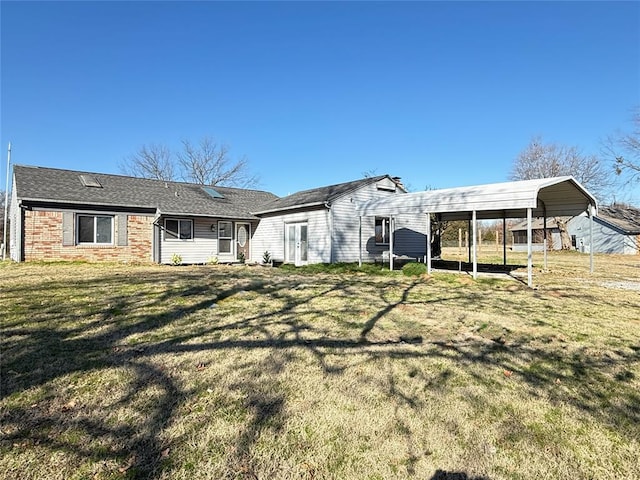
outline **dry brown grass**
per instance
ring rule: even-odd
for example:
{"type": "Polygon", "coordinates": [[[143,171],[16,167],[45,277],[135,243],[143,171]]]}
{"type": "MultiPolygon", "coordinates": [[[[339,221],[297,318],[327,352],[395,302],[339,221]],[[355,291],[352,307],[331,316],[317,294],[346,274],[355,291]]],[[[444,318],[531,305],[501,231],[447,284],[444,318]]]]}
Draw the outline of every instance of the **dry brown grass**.
{"type": "Polygon", "coordinates": [[[419,278],[349,274],[304,274],[273,269],[216,266],[182,267],[63,264],[47,265],[0,265],[2,344],[0,477],[8,479],[106,479],[135,478],[176,479],[549,478],[640,478],[637,456],[640,449],[640,292],[619,287],[640,281],[640,258],[598,256],[596,274],[588,273],[588,256],[554,253],[543,276],[536,267],[535,291],[514,280],[470,279],[468,275],[440,274],[419,278]]]}

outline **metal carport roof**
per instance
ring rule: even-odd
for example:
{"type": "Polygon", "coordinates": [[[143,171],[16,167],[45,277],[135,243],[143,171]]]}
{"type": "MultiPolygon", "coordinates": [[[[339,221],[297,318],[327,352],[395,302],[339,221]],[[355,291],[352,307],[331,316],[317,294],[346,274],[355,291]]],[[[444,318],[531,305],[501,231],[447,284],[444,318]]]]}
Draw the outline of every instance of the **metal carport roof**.
{"type": "MultiPolygon", "coordinates": [[[[596,198],[571,176],[558,177],[509,182],[418,192],[371,200],[356,206],[359,216],[393,216],[401,214],[436,214],[440,220],[472,220],[473,228],[473,274],[475,279],[477,273],[476,220],[526,217],[528,222],[528,285],[532,286],[531,218],[536,217],[575,216],[587,211],[592,219],[596,212],[597,204],[596,198]]],[[[430,242],[427,242],[427,256],[425,260],[431,270],[431,253],[430,242]]],[[[593,252],[591,251],[590,264],[593,271],[593,252]]],[[[393,265],[393,255],[390,255],[390,265],[393,265]]],[[[390,240],[390,250],[393,251],[393,244],[390,240]]],[[[427,220],[427,232],[431,224],[427,220]]]]}
{"type": "Polygon", "coordinates": [[[558,177],[489,184],[409,193],[392,197],[371,200],[358,206],[359,213],[363,216],[389,216],[404,213],[440,213],[442,220],[456,220],[469,219],[474,210],[478,219],[497,219],[506,216],[510,218],[522,218],[527,216],[527,209],[532,208],[532,217],[575,216],[587,211],[590,205],[595,207],[598,201],[571,176],[558,177]]]}

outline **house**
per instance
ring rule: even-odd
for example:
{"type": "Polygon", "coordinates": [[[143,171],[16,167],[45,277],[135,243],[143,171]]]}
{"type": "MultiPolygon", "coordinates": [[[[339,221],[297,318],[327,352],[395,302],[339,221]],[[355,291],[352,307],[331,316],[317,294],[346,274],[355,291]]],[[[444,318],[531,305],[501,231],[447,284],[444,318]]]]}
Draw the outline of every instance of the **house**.
{"type": "Polygon", "coordinates": [[[387,216],[360,218],[356,209],[357,205],[372,199],[407,194],[399,179],[383,175],[299,192],[288,196],[272,200],[255,213],[260,219],[254,238],[254,246],[261,251],[268,251],[273,258],[298,265],[309,263],[356,262],[362,254],[362,261],[372,262],[388,258],[391,231],[394,235],[393,248],[394,256],[417,259],[424,256],[426,249],[426,217],[422,215],[401,215],[393,219],[387,216]]]}
{"type": "MultiPolygon", "coordinates": [[[[610,206],[600,207],[597,214],[594,218],[593,239],[593,253],[640,254],[640,209],[631,206],[615,204],[610,206]]],[[[588,252],[591,244],[589,234],[588,219],[584,214],[572,218],[567,224],[567,229],[578,250],[588,252]]]]}
{"type": "MultiPolygon", "coordinates": [[[[523,220],[512,225],[509,230],[511,231],[513,239],[512,246],[513,251],[527,252],[527,221],[523,220]]],[[[532,231],[532,251],[542,251],[544,247],[544,220],[541,218],[534,218],[531,225],[532,231]]],[[[562,246],[560,236],[560,232],[554,219],[548,217],[546,221],[548,250],[561,250],[562,246]]]]}
{"type": "Polygon", "coordinates": [[[181,263],[203,263],[213,259],[223,262],[234,262],[243,254],[249,260],[251,249],[250,238],[259,221],[251,211],[278,197],[268,192],[224,187],[207,187],[179,182],[170,182],[113,175],[16,165],[14,169],[11,208],[11,258],[15,261],[46,260],[76,260],[171,263],[178,257],[181,263]]]}
{"type": "MultiPolygon", "coordinates": [[[[625,205],[615,204],[611,206],[600,207],[594,217],[593,236],[594,253],[640,254],[640,209],[625,205]]],[[[572,248],[584,252],[588,252],[590,248],[589,219],[586,214],[570,217],[561,217],[566,221],[567,231],[571,238],[572,248]]],[[[527,228],[526,221],[522,221],[509,228],[513,235],[513,251],[527,251],[527,228]]],[[[561,250],[560,234],[554,219],[547,218],[547,237],[549,241],[549,249],[556,250],[561,250]]],[[[540,217],[532,221],[533,250],[541,251],[543,247],[543,221],[540,217]]]]}
{"type": "MultiPolygon", "coordinates": [[[[281,199],[269,192],[225,187],[210,187],[187,183],[146,179],[115,175],[16,165],[13,171],[10,248],[13,261],[63,260],[175,263],[235,262],[239,261],[260,262],[266,250],[274,257],[296,264],[358,260],[357,240],[355,246],[340,243],[358,234],[358,223],[351,202],[374,195],[391,195],[405,193],[397,181],[387,175],[298,193],[281,199]]],[[[381,218],[365,226],[372,241],[367,244],[371,261],[388,247],[389,224],[381,218]]],[[[420,253],[420,237],[424,253],[424,236],[408,231],[413,225],[402,221],[396,223],[399,238],[407,239],[400,246],[402,252],[420,253]]]]}

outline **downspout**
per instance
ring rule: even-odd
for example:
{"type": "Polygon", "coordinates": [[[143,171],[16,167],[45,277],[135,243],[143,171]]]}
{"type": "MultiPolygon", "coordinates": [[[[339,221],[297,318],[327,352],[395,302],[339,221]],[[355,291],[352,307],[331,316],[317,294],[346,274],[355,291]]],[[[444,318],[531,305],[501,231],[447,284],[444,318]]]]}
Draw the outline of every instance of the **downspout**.
{"type": "Polygon", "coordinates": [[[325,202],[324,205],[328,210],[329,227],[330,243],[329,250],[330,248],[330,263],[333,264],[334,262],[334,226],[333,213],[330,202],[325,202]]]}
{"type": "Polygon", "coordinates": [[[590,249],[589,247],[590,253],[590,273],[594,273],[594,256],[593,233],[593,219],[594,215],[593,210],[593,205],[590,204],[588,208],[589,218],[589,237],[590,249]]]}
{"type": "Polygon", "coordinates": [[[15,241],[16,255],[12,255],[14,259],[18,262],[24,262],[25,260],[24,252],[25,248],[25,209],[27,209],[23,206],[22,201],[18,201],[18,205],[19,213],[15,217],[17,224],[14,231],[18,237],[15,241]]]}
{"type": "Polygon", "coordinates": [[[158,209],[152,223],[153,227],[152,236],[152,261],[155,263],[161,263],[161,237],[162,227],[158,222],[161,217],[161,213],[159,209],[158,209]]]}
{"type": "Polygon", "coordinates": [[[358,228],[359,236],[359,254],[358,259],[359,267],[362,267],[362,215],[359,215],[359,230],[358,228]]]}

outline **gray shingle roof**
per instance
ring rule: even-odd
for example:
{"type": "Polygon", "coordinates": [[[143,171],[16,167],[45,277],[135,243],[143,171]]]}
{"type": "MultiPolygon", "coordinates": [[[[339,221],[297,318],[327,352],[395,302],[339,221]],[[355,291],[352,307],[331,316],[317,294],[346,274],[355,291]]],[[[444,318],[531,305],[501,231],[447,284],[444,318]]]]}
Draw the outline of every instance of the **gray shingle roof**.
{"type": "MultiPolygon", "coordinates": [[[[620,205],[616,204],[611,206],[602,206],[598,208],[597,217],[629,234],[640,234],[640,209],[625,205],[620,205]]],[[[524,220],[512,226],[510,229],[512,231],[527,230],[527,222],[524,220]]],[[[539,218],[535,218],[532,222],[532,229],[543,229],[543,220],[539,218]]],[[[547,228],[556,228],[557,226],[553,218],[547,218],[547,228]]],[[[571,217],[560,217],[567,220],[571,217]]]]}
{"type": "Polygon", "coordinates": [[[336,199],[363,186],[380,181],[385,178],[392,178],[387,175],[375,176],[358,180],[297,192],[288,196],[275,199],[264,205],[261,209],[254,212],[258,214],[278,211],[313,205],[319,205],[332,202],[336,199]]]}
{"type": "Polygon", "coordinates": [[[214,186],[224,198],[214,199],[198,185],[180,182],[169,182],[116,175],[27,166],[15,165],[14,170],[17,197],[25,203],[53,203],[104,207],[142,209],[154,209],[165,215],[190,215],[245,219],[252,219],[256,218],[251,212],[262,208],[263,205],[277,198],[274,194],[263,191],[214,186]],[[79,175],[87,175],[96,179],[101,184],[101,188],[85,186],[79,175]]]}
{"type": "MultiPolygon", "coordinates": [[[[520,231],[527,230],[527,222],[528,221],[524,220],[519,222],[512,225],[509,229],[511,231],[520,231]]],[[[544,220],[541,218],[532,218],[532,229],[544,229],[544,220]]],[[[547,229],[553,229],[558,228],[554,218],[546,218],[546,225],[547,229]]],[[[566,221],[572,217],[559,217],[566,221]]]]}
{"type": "Polygon", "coordinates": [[[613,206],[602,207],[598,209],[598,216],[609,223],[614,225],[626,232],[628,234],[640,234],[640,209],[631,206],[614,204],[613,206]]]}

